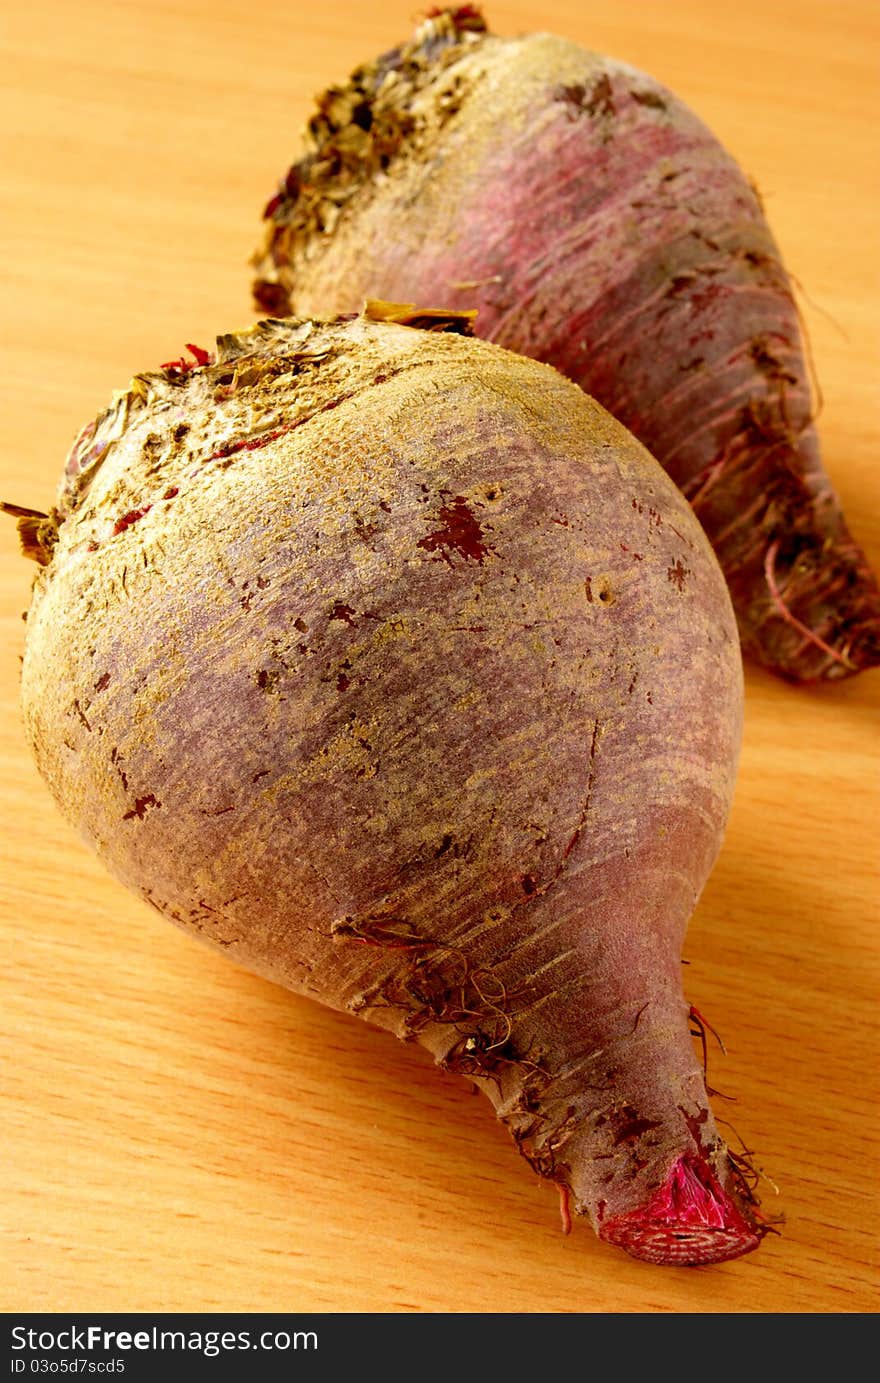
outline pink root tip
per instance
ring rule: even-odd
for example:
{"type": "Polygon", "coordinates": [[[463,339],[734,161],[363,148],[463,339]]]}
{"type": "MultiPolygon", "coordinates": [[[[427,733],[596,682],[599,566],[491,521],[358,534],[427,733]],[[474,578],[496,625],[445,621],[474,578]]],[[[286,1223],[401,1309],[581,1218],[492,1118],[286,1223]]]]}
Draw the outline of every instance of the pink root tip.
{"type": "Polygon", "coordinates": [[[763,1233],[746,1219],[703,1160],[686,1153],[675,1162],[665,1182],[643,1206],[603,1223],[599,1229],[599,1237],[619,1246],[633,1256],[653,1263],[677,1266],[693,1266],[725,1261],[745,1254],[758,1246],[763,1233]]]}

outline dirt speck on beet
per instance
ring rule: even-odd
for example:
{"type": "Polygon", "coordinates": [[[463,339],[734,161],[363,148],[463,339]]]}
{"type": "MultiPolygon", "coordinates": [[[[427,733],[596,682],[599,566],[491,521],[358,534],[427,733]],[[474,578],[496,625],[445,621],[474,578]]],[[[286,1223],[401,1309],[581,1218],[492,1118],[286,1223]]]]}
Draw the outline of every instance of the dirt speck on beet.
{"type": "Polygon", "coordinates": [[[123,820],[130,820],[134,819],[143,820],[148,810],[154,808],[160,807],[161,803],[154,794],[150,793],[141,797],[136,797],[134,807],[123,814],[123,820]]]}
{"type": "Polygon", "coordinates": [[[686,582],[686,578],[690,575],[690,570],[684,564],[679,557],[675,562],[667,568],[667,576],[669,581],[677,587],[679,591],[684,591],[686,582]]]}
{"type": "MultiPolygon", "coordinates": [[[[353,607],[341,601],[336,601],[333,606],[329,616],[329,620],[334,621],[342,621],[355,628],[355,622],[353,618],[355,612],[353,607]]],[[[299,621],[296,621],[296,627],[299,627],[299,621]]]]}
{"type": "Polygon", "coordinates": [[[452,554],[456,553],[465,559],[482,564],[486,556],[494,552],[493,548],[484,541],[484,531],[464,497],[456,496],[450,504],[440,507],[439,516],[442,526],[420,540],[416,546],[437,554],[452,567],[452,554]]]}

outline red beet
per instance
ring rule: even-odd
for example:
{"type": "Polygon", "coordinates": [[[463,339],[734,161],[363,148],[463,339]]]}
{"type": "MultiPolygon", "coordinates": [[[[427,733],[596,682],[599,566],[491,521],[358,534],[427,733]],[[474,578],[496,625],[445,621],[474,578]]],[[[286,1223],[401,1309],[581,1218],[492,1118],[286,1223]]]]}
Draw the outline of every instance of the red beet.
{"type": "Polygon", "coordinates": [[[54,516],[19,511],[30,553],[42,561],[27,622],[22,696],[28,739],[60,807],[117,876],[162,913],[242,963],[301,993],[424,1044],[444,1068],[471,1078],[485,1091],[525,1157],[603,1237],[654,1263],[710,1263],[755,1248],[763,1231],[748,1184],[715,1127],[682,989],[680,953],[686,924],[722,841],[740,744],[742,677],[734,617],[717,561],[687,504],[635,438],[555,370],[461,336],[360,319],[332,324],[274,322],[218,342],[217,360],[141,376],[77,439],[54,516]]]}
{"type": "Polygon", "coordinates": [[[854,544],[821,463],[796,305],[784,266],[752,185],[710,132],[672,93],[643,73],[547,34],[507,40],[489,35],[477,10],[468,6],[433,15],[409,43],[356,70],[346,86],[328,89],[308,127],[305,151],[268,205],[265,244],[257,259],[256,299],[273,313],[358,309],[366,295],[478,309],[477,334],[557,366],[613,412],[651,451],[690,500],[716,551],[728,582],[745,651],[778,674],[797,680],[842,677],[880,662],[880,592],[862,551],[854,544]]]}

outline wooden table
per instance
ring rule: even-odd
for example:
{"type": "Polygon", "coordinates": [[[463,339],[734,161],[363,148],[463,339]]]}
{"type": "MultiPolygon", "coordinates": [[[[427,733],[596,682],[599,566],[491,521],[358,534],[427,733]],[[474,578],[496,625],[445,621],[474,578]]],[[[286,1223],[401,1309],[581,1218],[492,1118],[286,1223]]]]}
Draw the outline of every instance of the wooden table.
{"type": "MultiPolygon", "coordinates": [[[[712,1056],[709,1079],[736,1103],[720,1107],[780,1191],[764,1183],[769,1210],[786,1215],[785,1229],[748,1259],[700,1271],[649,1267],[597,1242],[586,1227],[562,1237],[555,1193],[531,1175],[483,1100],[416,1050],[256,979],[163,922],[109,878],[63,822],[27,754],[17,712],[18,671],[30,577],[10,524],[0,531],[0,811],[2,815],[3,1236],[0,1303],[5,1311],[308,1310],[358,1312],[865,1312],[878,1309],[878,869],[880,674],[800,691],[749,669],[742,769],[725,848],[695,916],[687,945],[689,996],[726,1038],[728,1057],[712,1056]]],[[[251,320],[247,260],[258,236],[260,210],[293,153],[314,92],[411,31],[413,0],[307,6],[294,0],[185,0],[164,7],[141,0],[34,0],[5,9],[2,105],[5,282],[0,497],[48,508],[71,436],[136,371],[251,320]]],[[[743,0],[736,7],[716,0],[550,0],[492,5],[489,18],[502,34],[547,27],[651,71],[697,108],[755,178],[801,294],[824,400],[821,424],[826,462],[858,537],[880,567],[880,469],[877,464],[878,31],[870,0],[743,0]]]]}

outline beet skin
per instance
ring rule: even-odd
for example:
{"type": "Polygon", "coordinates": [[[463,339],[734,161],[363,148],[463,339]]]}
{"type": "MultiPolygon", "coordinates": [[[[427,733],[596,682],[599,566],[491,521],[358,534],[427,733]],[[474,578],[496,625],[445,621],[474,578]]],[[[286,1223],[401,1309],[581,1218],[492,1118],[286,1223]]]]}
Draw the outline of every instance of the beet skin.
{"type": "Polygon", "coordinates": [[[443,1067],[473,1079],[487,1094],[524,1156],[602,1236],[655,1263],[709,1263],[753,1249],[762,1232],[750,1194],[713,1121],[681,986],[681,948],[687,922],[720,845],[732,794],[741,729],[742,669],[730,599],[713,553],[687,504],[639,442],[555,370],[459,335],[362,318],[330,324],[276,320],[219,341],[216,364],[202,354],[137,378],[75,443],[56,509],[35,538],[42,561],[28,618],[22,693],[26,727],[39,765],[61,808],[117,877],[162,913],[244,964],[296,991],[424,1044],[443,1067]]]}

